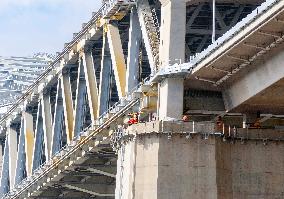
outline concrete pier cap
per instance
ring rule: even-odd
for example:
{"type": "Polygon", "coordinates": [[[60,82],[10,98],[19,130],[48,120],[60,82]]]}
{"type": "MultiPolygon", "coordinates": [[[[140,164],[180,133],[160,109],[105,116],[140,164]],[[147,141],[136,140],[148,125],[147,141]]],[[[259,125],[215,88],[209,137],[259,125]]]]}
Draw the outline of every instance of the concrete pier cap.
{"type": "Polygon", "coordinates": [[[284,158],[282,154],[284,153],[284,132],[271,129],[237,129],[234,131],[224,133],[216,131],[215,126],[212,122],[180,122],[161,121],[157,122],[150,122],[133,125],[126,129],[125,133],[128,137],[118,150],[118,161],[117,182],[116,196],[119,198],[150,199],[210,199],[214,198],[218,199],[269,198],[283,198],[284,194],[283,190],[284,180],[284,158]]]}

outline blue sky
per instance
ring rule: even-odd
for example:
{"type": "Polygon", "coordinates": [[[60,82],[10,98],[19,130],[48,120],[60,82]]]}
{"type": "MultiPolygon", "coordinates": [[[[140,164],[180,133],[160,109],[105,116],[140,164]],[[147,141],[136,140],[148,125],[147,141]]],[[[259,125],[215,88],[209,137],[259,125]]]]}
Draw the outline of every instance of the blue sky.
{"type": "Polygon", "coordinates": [[[79,31],[83,22],[87,22],[91,17],[92,12],[97,10],[101,5],[101,0],[0,0],[0,56],[26,56],[38,52],[54,53],[63,49],[64,43],[71,41],[73,32],[79,32],[79,31]]]}

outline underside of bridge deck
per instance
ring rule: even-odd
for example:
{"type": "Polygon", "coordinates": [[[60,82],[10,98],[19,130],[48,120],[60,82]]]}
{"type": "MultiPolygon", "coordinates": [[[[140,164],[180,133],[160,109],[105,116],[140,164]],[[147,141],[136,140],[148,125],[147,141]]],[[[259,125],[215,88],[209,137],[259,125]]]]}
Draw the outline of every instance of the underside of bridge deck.
{"type": "Polygon", "coordinates": [[[224,51],[220,51],[220,56],[216,56],[213,60],[204,67],[194,69],[194,71],[185,82],[185,89],[198,89],[215,91],[222,95],[226,111],[237,113],[244,113],[249,112],[254,113],[258,112],[282,115],[283,111],[283,98],[280,93],[282,92],[283,71],[282,67],[283,37],[282,32],[284,31],[283,24],[284,17],[281,11],[253,29],[251,33],[234,44],[229,48],[224,51]]]}

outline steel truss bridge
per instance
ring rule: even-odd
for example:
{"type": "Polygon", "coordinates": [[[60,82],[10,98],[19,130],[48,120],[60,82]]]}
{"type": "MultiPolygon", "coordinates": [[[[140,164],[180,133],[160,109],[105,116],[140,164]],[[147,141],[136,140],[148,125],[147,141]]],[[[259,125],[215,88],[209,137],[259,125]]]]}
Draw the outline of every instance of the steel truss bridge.
{"type": "Polygon", "coordinates": [[[92,17],[90,21],[82,25],[82,30],[74,35],[73,40],[65,45],[54,61],[47,69],[1,119],[1,135],[3,152],[0,194],[2,198],[114,198],[117,176],[117,155],[114,149],[117,134],[123,133],[129,113],[141,111],[147,113],[144,120],[161,120],[167,118],[159,118],[159,99],[165,97],[160,90],[160,84],[167,79],[184,79],[183,113],[201,116],[239,116],[244,113],[262,111],[262,122],[272,119],[282,118],[283,100],[277,94],[281,89],[283,74],[280,67],[276,67],[274,73],[268,70],[258,71],[258,66],[263,65],[263,59],[268,60],[272,59],[273,55],[281,50],[284,37],[284,0],[252,1],[219,1],[216,6],[216,41],[211,43],[212,25],[212,4],[206,1],[187,1],[186,6],[186,21],[183,58],[171,60],[168,58],[165,65],[161,60],[164,49],[160,47],[163,42],[160,27],[163,22],[160,0],[108,0],[92,17]],[[248,82],[257,75],[257,85],[248,82]],[[206,100],[214,100],[214,106],[206,102],[206,100]],[[199,104],[195,102],[200,100],[207,99],[199,104]],[[273,99],[267,97],[266,93],[273,96],[273,99]],[[245,89],[241,87],[246,81],[245,89]],[[250,73],[251,69],[257,72],[250,73]]]}

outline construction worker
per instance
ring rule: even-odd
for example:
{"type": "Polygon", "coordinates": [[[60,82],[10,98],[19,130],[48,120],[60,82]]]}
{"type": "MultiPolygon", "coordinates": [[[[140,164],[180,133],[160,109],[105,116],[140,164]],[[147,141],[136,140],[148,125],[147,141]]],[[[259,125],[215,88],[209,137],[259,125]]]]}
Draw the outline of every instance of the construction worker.
{"type": "Polygon", "coordinates": [[[138,123],[138,113],[133,113],[128,115],[132,116],[131,117],[128,122],[129,125],[136,124],[138,123]]]}

